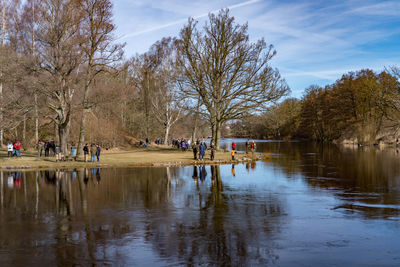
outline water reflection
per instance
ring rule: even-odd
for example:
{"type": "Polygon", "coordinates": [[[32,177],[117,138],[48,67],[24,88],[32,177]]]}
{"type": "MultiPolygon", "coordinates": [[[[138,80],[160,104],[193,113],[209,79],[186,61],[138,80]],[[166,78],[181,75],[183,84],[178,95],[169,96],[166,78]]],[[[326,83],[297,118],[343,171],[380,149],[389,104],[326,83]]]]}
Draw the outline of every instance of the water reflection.
{"type": "MultiPolygon", "coordinates": [[[[2,188],[1,231],[0,249],[7,251],[8,257],[0,258],[0,265],[17,264],[27,259],[34,263],[48,263],[61,265],[106,263],[111,264],[125,264],[131,262],[132,255],[124,253],[120,259],[113,255],[116,246],[143,249],[150,244],[159,259],[167,258],[173,262],[190,264],[217,263],[229,265],[267,262],[271,260],[272,250],[268,248],[268,239],[274,235],[272,229],[280,228],[278,222],[268,217],[279,217],[281,213],[280,201],[274,197],[247,195],[246,199],[254,204],[244,203],[239,191],[223,184],[219,166],[204,166],[181,168],[97,169],[65,170],[64,169],[29,172],[6,172],[2,174],[13,178],[13,187],[2,188]],[[191,186],[188,180],[181,178],[190,169],[194,190],[190,190],[191,186]],[[14,186],[14,180],[20,180],[26,175],[18,187],[14,186]],[[140,245],[131,243],[138,238],[142,240],[140,245]],[[234,219],[238,213],[243,215],[240,220],[234,219]],[[51,252],[51,256],[41,253],[45,250],[51,252]],[[21,184],[27,190],[21,190],[21,184]]],[[[143,262],[149,262],[152,258],[142,258],[143,262]]]]}
{"type": "Polygon", "coordinates": [[[326,265],[340,258],[343,265],[353,265],[361,259],[383,265],[400,263],[400,258],[386,256],[400,254],[400,249],[396,245],[400,240],[398,235],[400,190],[399,183],[400,169],[396,152],[369,149],[359,150],[329,146],[322,147],[316,144],[301,144],[270,143],[257,145],[258,149],[272,154],[268,161],[228,165],[125,169],[109,168],[91,168],[68,170],[63,169],[26,172],[0,172],[0,194],[1,199],[0,220],[0,265],[129,265],[153,265],[157,266],[174,265],[289,265],[296,266],[305,259],[312,259],[304,265],[326,265]],[[375,252],[363,255],[363,248],[375,252]],[[339,249],[345,247],[347,254],[339,249]],[[374,239],[365,239],[372,234],[374,239]]]}
{"type": "Polygon", "coordinates": [[[273,164],[282,168],[288,177],[293,177],[300,173],[304,176],[304,180],[311,186],[326,190],[333,192],[344,202],[334,207],[349,213],[356,212],[370,218],[391,217],[400,215],[400,166],[398,162],[400,159],[396,152],[396,148],[391,148],[379,149],[375,147],[348,147],[332,145],[323,145],[315,143],[263,143],[258,146],[261,151],[273,154],[274,156],[273,164]]]}

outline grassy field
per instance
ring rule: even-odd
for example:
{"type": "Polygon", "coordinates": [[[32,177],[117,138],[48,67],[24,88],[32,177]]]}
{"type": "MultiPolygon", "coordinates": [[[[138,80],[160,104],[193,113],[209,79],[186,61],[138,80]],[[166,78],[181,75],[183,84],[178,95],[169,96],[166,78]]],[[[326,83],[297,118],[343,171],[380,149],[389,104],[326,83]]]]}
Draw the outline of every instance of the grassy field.
{"type": "Polygon", "coordinates": [[[0,155],[0,167],[12,169],[25,168],[73,168],[97,166],[104,167],[111,166],[120,167],[143,166],[158,166],[181,165],[210,164],[232,163],[246,161],[251,161],[251,155],[239,154],[235,156],[235,161],[231,161],[231,152],[216,151],[214,162],[210,160],[210,151],[206,151],[205,161],[199,161],[193,160],[193,154],[191,150],[186,152],[166,147],[156,146],[147,149],[135,149],[123,151],[119,150],[102,151],[100,161],[93,163],[83,161],[83,156],[79,157],[77,161],[67,160],[69,161],[56,162],[55,157],[39,157],[37,151],[22,151],[22,158],[8,158],[6,150],[1,150],[0,155]]]}

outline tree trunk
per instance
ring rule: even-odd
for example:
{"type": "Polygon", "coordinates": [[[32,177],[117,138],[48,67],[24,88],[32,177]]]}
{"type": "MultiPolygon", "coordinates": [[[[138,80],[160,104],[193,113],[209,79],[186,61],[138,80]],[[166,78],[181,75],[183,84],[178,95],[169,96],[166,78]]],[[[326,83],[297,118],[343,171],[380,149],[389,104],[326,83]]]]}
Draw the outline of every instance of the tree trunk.
{"type": "Polygon", "coordinates": [[[23,128],[22,137],[22,141],[24,149],[26,149],[27,148],[26,143],[26,114],[25,112],[23,119],[23,128]]]}
{"type": "Polygon", "coordinates": [[[192,139],[194,143],[196,136],[197,125],[199,112],[200,104],[200,97],[199,95],[197,102],[196,112],[195,115],[193,128],[192,135],[192,139]]]}
{"type": "Polygon", "coordinates": [[[165,128],[165,130],[164,143],[167,144],[168,142],[170,128],[171,126],[167,124],[165,128]]]}
{"type": "Polygon", "coordinates": [[[85,131],[86,117],[86,113],[90,110],[84,107],[81,119],[81,123],[80,130],[79,138],[77,150],[77,155],[80,155],[80,152],[83,147],[85,140],[85,131]]]}
{"type": "Polygon", "coordinates": [[[79,138],[77,150],[77,155],[80,155],[81,149],[82,148],[85,141],[86,114],[90,111],[90,108],[88,104],[90,88],[90,84],[92,76],[92,72],[91,67],[92,69],[92,63],[93,63],[91,58],[90,56],[89,64],[86,75],[88,75],[87,76],[84,89],[84,95],[82,103],[83,109],[83,111],[81,121],[79,138]]]}
{"type": "Polygon", "coordinates": [[[55,144],[60,144],[59,127],[57,123],[55,123],[54,128],[55,126],[54,130],[55,128],[55,140],[53,140],[57,143],[55,144]]]}
{"type": "Polygon", "coordinates": [[[38,107],[38,101],[37,94],[35,91],[34,98],[35,106],[34,104],[35,118],[35,144],[38,144],[39,138],[38,129],[39,131],[39,124],[38,107]]]}
{"type": "Polygon", "coordinates": [[[211,123],[212,127],[212,140],[214,144],[216,150],[218,150],[220,149],[220,145],[221,129],[221,122],[216,121],[216,122],[211,123]]]}
{"type": "Polygon", "coordinates": [[[60,143],[61,152],[66,156],[68,151],[67,147],[67,143],[69,134],[69,126],[70,122],[67,122],[63,124],[58,126],[60,143]]]}
{"type": "MultiPolygon", "coordinates": [[[[3,85],[4,84],[0,83],[0,147],[4,146],[3,145],[3,135],[4,131],[3,124],[3,85]]],[[[2,73],[1,72],[0,75],[0,79],[2,75],[2,73]]]]}

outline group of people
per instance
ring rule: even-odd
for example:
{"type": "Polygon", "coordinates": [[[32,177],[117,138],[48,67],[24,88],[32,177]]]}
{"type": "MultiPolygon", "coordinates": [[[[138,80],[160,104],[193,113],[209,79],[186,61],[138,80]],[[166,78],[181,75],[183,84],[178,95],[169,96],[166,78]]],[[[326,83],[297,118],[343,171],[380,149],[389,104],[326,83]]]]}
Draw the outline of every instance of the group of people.
{"type": "Polygon", "coordinates": [[[22,145],[20,141],[19,140],[15,140],[12,144],[11,140],[9,143],[8,141],[7,149],[8,153],[8,157],[12,157],[16,156],[17,158],[20,157],[21,157],[21,147],[22,145]]]}
{"type": "Polygon", "coordinates": [[[99,144],[96,144],[92,143],[89,149],[87,142],[83,148],[84,156],[84,161],[87,162],[87,158],[90,152],[91,157],[90,162],[95,162],[97,158],[97,163],[98,161],[99,163],[100,159],[101,148],[99,144]]]}
{"type": "Polygon", "coordinates": [[[182,151],[186,151],[190,149],[191,147],[191,143],[192,143],[190,139],[186,139],[183,138],[179,139],[173,139],[172,142],[172,146],[178,149],[182,149],[182,151]]]}
{"type": "Polygon", "coordinates": [[[38,145],[39,157],[43,157],[42,156],[44,150],[44,155],[45,157],[49,157],[50,155],[50,151],[52,152],[52,156],[55,156],[56,154],[56,146],[54,140],[50,140],[42,141],[44,140],[39,140],[38,145]]]}

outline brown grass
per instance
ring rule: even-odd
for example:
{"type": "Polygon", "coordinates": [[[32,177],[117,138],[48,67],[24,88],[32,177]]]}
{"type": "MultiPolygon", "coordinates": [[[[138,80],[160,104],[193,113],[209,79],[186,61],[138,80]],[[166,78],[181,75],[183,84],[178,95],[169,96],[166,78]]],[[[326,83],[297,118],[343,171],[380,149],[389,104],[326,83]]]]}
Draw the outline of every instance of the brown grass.
{"type": "MultiPolygon", "coordinates": [[[[206,151],[205,161],[197,161],[193,160],[193,155],[192,151],[183,152],[178,150],[163,146],[153,146],[147,150],[142,148],[127,150],[111,150],[109,151],[103,150],[99,162],[92,163],[83,161],[83,156],[81,156],[75,161],[70,160],[61,162],[56,162],[54,157],[38,157],[37,152],[33,151],[22,151],[22,158],[7,158],[7,152],[3,150],[0,153],[0,168],[17,169],[24,168],[28,169],[47,168],[75,168],[96,166],[105,167],[120,167],[143,166],[161,166],[184,165],[209,164],[234,163],[252,160],[244,154],[236,154],[235,161],[232,161],[230,152],[216,152],[214,161],[210,161],[210,152],[206,151]]],[[[88,158],[90,161],[90,154],[88,158]]]]}

